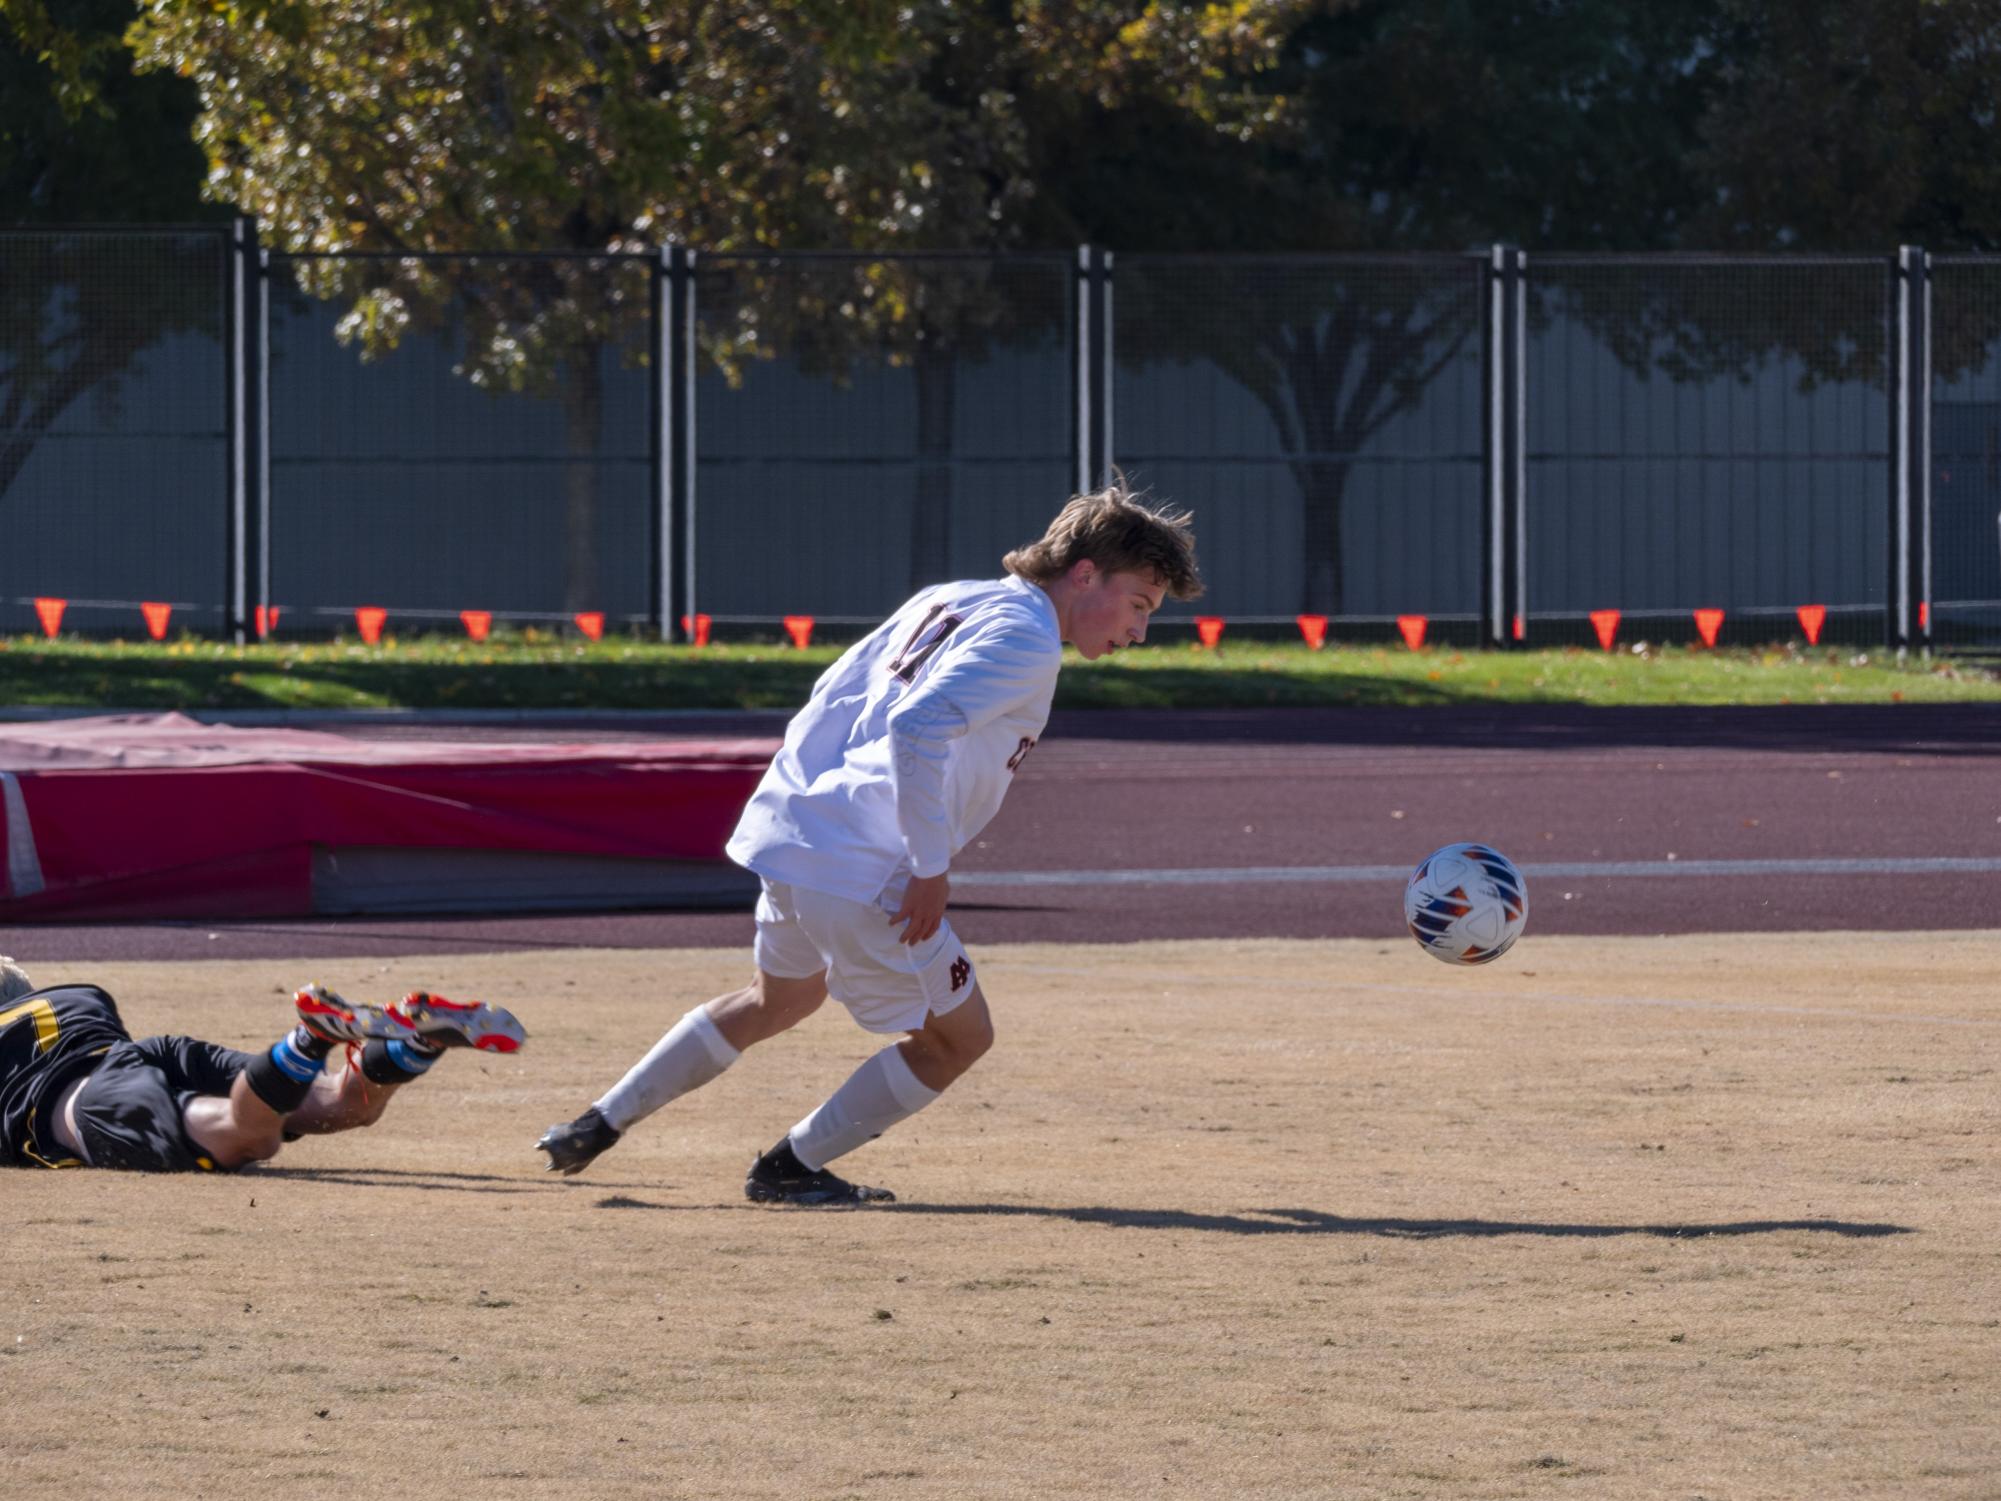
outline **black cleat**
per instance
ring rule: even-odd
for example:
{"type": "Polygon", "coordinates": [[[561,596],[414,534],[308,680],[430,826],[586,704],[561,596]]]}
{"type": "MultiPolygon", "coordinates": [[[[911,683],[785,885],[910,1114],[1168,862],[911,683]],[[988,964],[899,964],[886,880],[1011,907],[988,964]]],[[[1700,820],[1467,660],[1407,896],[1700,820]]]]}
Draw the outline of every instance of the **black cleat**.
{"type": "Polygon", "coordinates": [[[754,1202],[785,1203],[803,1206],[846,1206],[894,1202],[896,1196],[889,1190],[850,1182],[825,1169],[809,1170],[790,1147],[789,1136],[755,1161],[745,1181],[745,1197],[754,1202]]]}
{"type": "Polygon", "coordinates": [[[593,1105],[571,1122],[550,1127],[536,1143],[536,1147],[550,1157],[546,1170],[571,1175],[578,1173],[619,1140],[622,1133],[615,1130],[593,1105]]]}

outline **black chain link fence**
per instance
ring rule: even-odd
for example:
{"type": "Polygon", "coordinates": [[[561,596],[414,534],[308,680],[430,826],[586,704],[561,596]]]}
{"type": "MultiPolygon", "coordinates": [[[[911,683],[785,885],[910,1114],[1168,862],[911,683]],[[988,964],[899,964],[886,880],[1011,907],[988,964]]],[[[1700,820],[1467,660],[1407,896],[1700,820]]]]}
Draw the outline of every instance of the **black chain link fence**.
{"type": "Polygon", "coordinates": [[[1932,267],[1932,361],[1930,418],[1932,495],[1929,595],[1931,639],[1943,645],[2001,645],[2001,261],[1968,257],[1939,257],[1932,267]]]}
{"type": "Polygon", "coordinates": [[[1537,256],[1528,263],[1526,336],[1528,640],[1595,641],[1588,614],[1618,608],[1625,638],[1695,639],[1694,610],[1723,609],[1723,639],[1761,641],[1798,635],[1797,607],[1824,606],[1823,640],[1882,641],[1889,564],[1886,551],[1892,466],[1891,270],[1883,259],[1696,260],[1537,256]]]}
{"type": "Polygon", "coordinates": [[[881,258],[826,255],[760,258],[700,257],[695,270],[699,376],[696,388],[695,609],[725,623],[767,622],[789,613],[844,624],[875,624],[918,587],[950,578],[997,576],[1002,553],[1038,535],[1072,487],[1075,397],[1073,265],[1067,256],[881,258]]]}
{"type": "Polygon", "coordinates": [[[213,232],[16,232],[0,235],[0,631],[39,630],[35,598],[63,599],[63,628],[137,637],[145,630],[138,602],[170,606],[170,624],[214,633],[225,626],[230,575],[226,503],[229,454],[225,335],[229,304],[225,242],[213,232]]]}
{"type": "Polygon", "coordinates": [[[66,629],[137,635],[139,601],[172,604],[174,624],[210,633],[247,627],[252,603],[276,604],[282,632],[346,629],[359,605],[386,608],[392,629],[451,623],[462,609],[553,623],[583,612],[653,631],[687,607],[729,628],[775,634],[787,614],[845,627],[876,621],[923,582],[988,574],[1105,463],[1196,514],[1209,593],[1193,612],[1284,631],[1297,614],[1329,615],[1334,635],[1381,636],[1412,613],[1473,638],[1494,616],[1501,494],[1520,494],[1524,640],[1592,641],[1592,612],[1621,611],[1621,638],[1692,638],[1696,609],[1722,609],[1725,640],[1797,638],[1802,605],[1826,609],[1823,639],[1881,643],[1899,608],[1903,501],[1929,582],[1931,640],[1964,646],[2001,644],[2001,260],[1939,258],[1925,293],[1884,258],[1528,257],[1518,296],[1481,257],[1119,256],[1107,283],[1081,276],[1073,254],[695,257],[691,274],[665,256],[269,257],[262,278],[225,231],[133,231],[0,234],[0,627],[37,629],[35,598],[67,599],[66,629]],[[677,350],[693,374],[683,412],[668,374],[677,350]]]}
{"type": "Polygon", "coordinates": [[[1471,625],[1480,612],[1483,535],[1482,263],[1468,257],[1334,258],[1119,256],[1114,291],[1113,456],[1132,479],[1195,511],[1208,594],[1188,610],[1239,621],[1288,624],[1301,613],[1330,616],[1336,634],[1391,630],[1394,617],[1412,612],[1471,625]]]}
{"type": "Polygon", "coordinates": [[[646,622],[652,612],[651,259],[572,258],[350,259],[273,256],[270,262],[270,588],[284,627],[339,626],[362,604],[381,607],[406,630],[476,608],[501,620],[597,610],[615,621],[646,622]]]}

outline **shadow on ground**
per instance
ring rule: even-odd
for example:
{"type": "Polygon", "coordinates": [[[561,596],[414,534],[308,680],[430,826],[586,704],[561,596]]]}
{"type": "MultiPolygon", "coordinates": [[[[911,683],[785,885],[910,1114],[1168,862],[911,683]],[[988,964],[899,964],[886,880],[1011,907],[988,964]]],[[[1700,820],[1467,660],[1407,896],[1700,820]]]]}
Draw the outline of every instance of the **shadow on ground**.
{"type": "Polygon", "coordinates": [[[1251,1235],[1274,1234],[1361,1235],[1408,1239],[1526,1235],[1565,1238],[1601,1238],[1636,1235],[1670,1238],[1694,1238],[1808,1231],[1851,1237],[1872,1237],[1916,1233],[1913,1227],[1826,1219],[1606,1225],[1540,1222],[1340,1216],[1307,1209],[1267,1209],[1248,1215],[1216,1215],[1174,1210],[1139,1210],[1102,1207],[925,1204],[913,1203],[895,1206],[900,1213],[1052,1218],[1124,1228],[1205,1231],[1251,1235]]]}
{"type": "MultiPolygon", "coordinates": [[[[1481,1238],[1516,1235],[1592,1239],[1634,1235],[1681,1239],[1805,1232],[1825,1233],[1848,1238],[1871,1238],[1918,1233],[1914,1226],[1829,1219],[1761,1220],[1701,1223],[1608,1224],[1387,1217],[1347,1217],[1306,1209],[1269,1209],[1240,1214],[1210,1214],[1168,1209],[905,1202],[881,1206],[837,1206],[843,1212],[873,1212],[914,1215],[1038,1218],[1130,1229],[1212,1232],[1243,1235],[1355,1235],[1402,1239],[1481,1238]]],[[[597,1202],[596,1208],[674,1211],[723,1206],[663,1204],[615,1193],[597,1202]]]]}

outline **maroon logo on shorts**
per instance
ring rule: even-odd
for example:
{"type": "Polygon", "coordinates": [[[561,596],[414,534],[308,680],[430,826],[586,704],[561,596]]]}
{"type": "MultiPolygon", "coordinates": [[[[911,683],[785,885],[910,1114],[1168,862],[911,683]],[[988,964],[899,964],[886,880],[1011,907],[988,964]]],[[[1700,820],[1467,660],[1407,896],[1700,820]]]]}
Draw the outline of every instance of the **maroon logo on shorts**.
{"type": "Polygon", "coordinates": [[[1034,738],[1023,736],[1020,740],[1017,748],[1007,761],[1007,768],[1011,773],[1016,771],[1035,747],[1037,742],[1034,738]]]}
{"type": "Polygon", "coordinates": [[[970,961],[962,955],[952,963],[950,970],[951,989],[955,993],[966,985],[970,977],[971,971],[970,961]]]}

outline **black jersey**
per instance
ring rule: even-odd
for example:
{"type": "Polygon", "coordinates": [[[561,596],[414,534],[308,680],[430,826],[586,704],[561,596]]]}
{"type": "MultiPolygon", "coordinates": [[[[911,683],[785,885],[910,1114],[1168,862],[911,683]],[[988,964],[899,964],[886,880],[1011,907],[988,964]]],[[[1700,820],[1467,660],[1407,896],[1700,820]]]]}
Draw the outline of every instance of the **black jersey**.
{"type": "Polygon", "coordinates": [[[68,1082],[95,1069],[108,1049],[129,1039],[112,997],[94,985],[50,986],[0,1006],[0,1163],[52,1166],[77,1160],[53,1137],[48,1116],[68,1082]]]}

